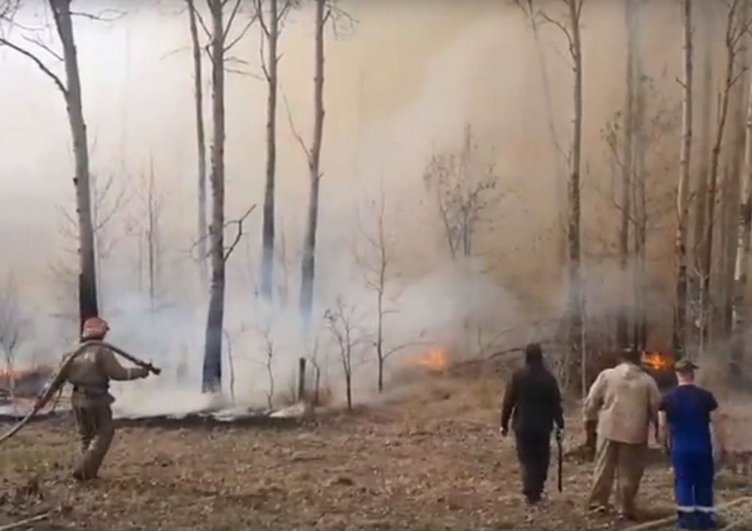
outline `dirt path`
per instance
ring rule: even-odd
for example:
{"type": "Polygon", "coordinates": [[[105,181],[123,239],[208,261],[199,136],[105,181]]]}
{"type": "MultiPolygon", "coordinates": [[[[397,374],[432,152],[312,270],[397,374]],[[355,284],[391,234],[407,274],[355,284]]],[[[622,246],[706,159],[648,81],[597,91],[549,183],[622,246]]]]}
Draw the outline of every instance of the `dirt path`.
{"type": "MultiPolygon", "coordinates": [[[[589,480],[589,465],[566,462],[564,494],[555,493],[555,477],[549,483],[550,496],[546,508],[530,523],[519,490],[517,470],[512,440],[500,440],[496,433],[497,413],[494,409],[471,404],[466,397],[450,391],[430,394],[423,399],[348,416],[331,417],[313,427],[282,431],[231,428],[211,431],[128,427],[120,430],[102,473],[102,479],[83,488],[71,484],[67,478],[69,463],[76,450],[71,422],[35,424],[0,449],[0,525],[53,509],[51,519],[33,529],[86,529],[114,531],[123,529],[291,530],[324,529],[328,530],[395,529],[438,530],[526,529],[545,530],[618,529],[608,517],[587,517],[582,507],[589,480]]],[[[661,463],[647,473],[639,501],[650,519],[672,514],[671,472],[661,463]]],[[[743,479],[722,478],[719,493],[721,500],[742,496],[743,479]]],[[[568,437],[566,444],[578,442],[568,437]]]]}

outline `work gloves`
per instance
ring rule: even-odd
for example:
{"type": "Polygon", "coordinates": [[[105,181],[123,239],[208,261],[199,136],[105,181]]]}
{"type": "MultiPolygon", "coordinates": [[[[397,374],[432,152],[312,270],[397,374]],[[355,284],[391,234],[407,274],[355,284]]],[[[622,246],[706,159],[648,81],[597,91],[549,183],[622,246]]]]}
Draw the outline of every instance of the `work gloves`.
{"type": "Polygon", "coordinates": [[[585,449],[586,451],[585,456],[589,461],[593,461],[595,458],[597,439],[597,420],[586,420],[585,423],[585,430],[586,436],[585,449]]]}

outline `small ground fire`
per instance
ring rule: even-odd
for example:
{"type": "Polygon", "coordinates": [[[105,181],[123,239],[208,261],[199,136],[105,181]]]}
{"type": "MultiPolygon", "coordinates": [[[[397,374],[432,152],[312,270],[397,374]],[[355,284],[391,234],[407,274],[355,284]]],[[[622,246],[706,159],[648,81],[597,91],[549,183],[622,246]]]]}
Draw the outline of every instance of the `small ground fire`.
{"type": "Polygon", "coordinates": [[[450,364],[450,359],[448,353],[443,349],[439,347],[434,347],[415,360],[415,365],[422,367],[433,373],[442,373],[446,371],[450,364]]]}
{"type": "Polygon", "coordinates": [[[648,368],[658,371],[667,371],[672,370],[675,362],[673,355],[669,353],[657,351],[645,351],[642,355],[642,364],[648,368]]]}
{"type": "Polygon", "coordinates": [[[41,391],[48,379],[55,372],[52,368],[44,366],[38,366],[28,369],[13,369],[6,367],[0,370],[0,401],[7,400],[11,394],[17,397],[34,397],[41,391]]]}

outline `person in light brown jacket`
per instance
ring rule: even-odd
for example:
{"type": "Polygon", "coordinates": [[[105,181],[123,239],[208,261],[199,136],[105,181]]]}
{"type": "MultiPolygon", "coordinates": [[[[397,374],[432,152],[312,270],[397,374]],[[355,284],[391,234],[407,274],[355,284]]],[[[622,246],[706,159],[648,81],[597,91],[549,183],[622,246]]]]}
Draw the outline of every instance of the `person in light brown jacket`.
{"type": "MultiPolygon", "coordinates": [[[[39,399],[39,403],[44,404],[65,382],[70,382],[73,386],[71,401],[75,419],[81,443],[81,454],[72,476],[79,481],[94,479],[110,447],[114,434],[114,426],[111,407],[114,399],[108,390],[110,380],[123,381],[145,378],[150,370],[141,367],[125,368],[119,363],[111,350],[100,345],[92,344],[70,361],[65,357],[58,375],[39,399]]],[[[84,343],[89,340],[103,340],[109,329],[108,323],[101,318],[90,318],[84,324],[81,339],[84,343]]]]}
{"type": "Polygon", "coordinates": [[[655,425],[661,400],[661,395],[655,380],[639,366],[639,354],[634,351],[623,351],[619,366],[602,371],[593,384],[585,401],[584,416],[588,448],[595,455],[596,439],[598,443],[594,478],[589,500],[589,507],[603,510],[607,508],[615,477],[618,479],[619,518],[635,519],[635,500],[644,470],[647,451],[648,438],[651,424],[655,425]]]}

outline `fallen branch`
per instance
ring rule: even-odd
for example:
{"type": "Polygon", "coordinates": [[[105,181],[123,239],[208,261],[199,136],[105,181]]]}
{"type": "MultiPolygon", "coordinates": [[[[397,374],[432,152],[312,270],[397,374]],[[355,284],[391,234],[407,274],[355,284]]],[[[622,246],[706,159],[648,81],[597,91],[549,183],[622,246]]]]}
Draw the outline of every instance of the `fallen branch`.
{"type": "MultiPolygon", "coordinates": [[[[642,531],[659,528],[672,523],[679,518],[675,515],[672,516],[649,522],[644,523],[624,529],[623,531],[642,531]]],[[[717,506],[717,509],[729,509],[739,505],[752,502],[752,497],[742,497],[717,506]]],[[[734,525],[739,522],[735,522],[734,525]]]]}
{"type": "Polygon", "coordinates": [[[0,531],[5,531],[20,528],[28,525],[32,523],[38,522],[49,518],[50,513],[46,513],[13,523],[4,525],[0,527],[0,531]]]}

